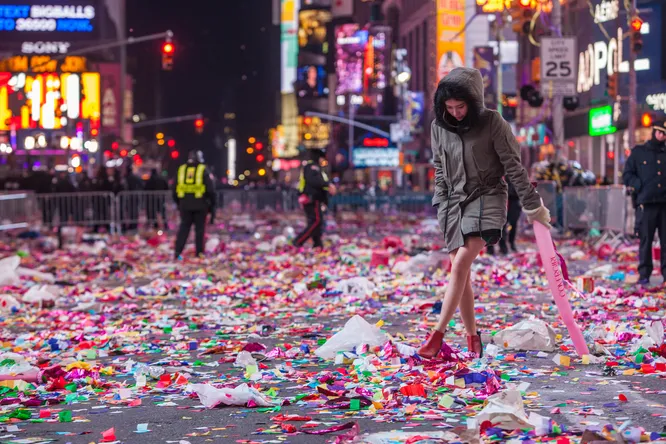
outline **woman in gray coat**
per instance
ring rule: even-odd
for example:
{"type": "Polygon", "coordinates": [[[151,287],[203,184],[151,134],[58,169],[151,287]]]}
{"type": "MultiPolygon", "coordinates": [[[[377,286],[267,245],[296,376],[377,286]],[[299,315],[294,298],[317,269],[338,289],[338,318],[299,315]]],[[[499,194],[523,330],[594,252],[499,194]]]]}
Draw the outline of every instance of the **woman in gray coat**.
{"type": "Polygon", "coordinates": [[[478,70],[467,68],[456,68],[440,81],[434,99],[435,119],[432,124],[431,140],[435,169],[435,190],[432,202],[437,208],[439,224],[444,235],[452,266],[439,321],[435,329],[419,351],[420,357],[433,358],[440,352],[446,327],[458,307],[466,330],[469,351],[481,358],[483,347],[476,326],[473,294],[470,276],[471,265],[485,246],[497,244],[507,219],[507,185],[503,179],[505,174],[514,185],[529,221],[538,221],[549,227],[550,215],[530,181],[521,163],[519,146],[509,126],[497,111],[485,109],[482,76],[478,70]]]}

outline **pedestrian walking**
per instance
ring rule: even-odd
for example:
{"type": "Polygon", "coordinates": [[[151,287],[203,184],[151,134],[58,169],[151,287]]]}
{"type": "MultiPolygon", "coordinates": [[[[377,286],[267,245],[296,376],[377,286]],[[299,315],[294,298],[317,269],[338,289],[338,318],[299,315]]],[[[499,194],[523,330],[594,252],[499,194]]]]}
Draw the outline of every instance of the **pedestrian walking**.
{"type": "Polygon", "coordinates": [[[507,176],[513,184],[530,222],[538,221],[550,228],[550,215],[530,181],[520,159],[520,149],[509,125],[498,112],[485,108],[482,76],[478,70],[467,68],[456,68],[440,81],[434,97],[435,120],[431,132],[436,184],[432,204],[437,207],[438,221],[444,237],[452,265],[438,324],[419,351],[420,356],[427,358],[435,357],[439,353],[448,324],[459,306],[466,333],[469,351],[481,358],[483,347],[476,325],[473,290],[470,275],[471,265],[484,247],[498,243],[507,218],[507,187],[502,177],[507,176]]]}
{"type": "Polygon", "coordinates": [[[195,225],[195,241],[196,255],[201,256],[204,251],[204,240],[206,217],[209,212],[215,213],[216,198],[214,184],[209,174],[201,151],[191,151],[188,157],[188,161],[178,168],[173,195],[180,212],[180,224],[175,244],[175,258],[179,259],[184,248],[192,225],[195,225]]]}
{"type": "Polygon", "coordinates": [[[306,226],[302,232],[294,239],[293,245],[300,248],[308,239],[312,238],[315,248],[323,248],[322,238],[325,228],[325,214],[327,210],[329,191],[329,181],[327,175],[322,169],[322,165],[325,155],[323,151],[318,149],[312,149],[310,152],[311,159],[303,166],[300,177],[298,186],[298,190],[300,194],[299,201],[303,207],[306,217],[306,226]]]}
{"type": "Polygon", "coordinates": [[[146,209],[148,224],[153,226],[156,230],[159,226],[157,216],[160,213],[165,230],[168,226],[166,216],[166,200],[165,195],[161,192],[169,190],[168,181],[160,175],[157,169],[153,168],[151,171],[151,175],[147,181],[146,180],[145,190],[150,192],[147,197],[146,209]]]}
{"type": "Polygon", "coordinates": [[[666,129],[666,121],[653,125],[652,138],[644,144],[634,147],[625,164],[623,176],[623,182],[636,196],[636,203],[639,208],[636,215],[640,215],[638,231],[640,241],[639,254],[639,284],[648,285],[653,270],[652,247],[655,233],[658,229],[661,248],[661,273],[666,281],[666,173],[666,129]]]}

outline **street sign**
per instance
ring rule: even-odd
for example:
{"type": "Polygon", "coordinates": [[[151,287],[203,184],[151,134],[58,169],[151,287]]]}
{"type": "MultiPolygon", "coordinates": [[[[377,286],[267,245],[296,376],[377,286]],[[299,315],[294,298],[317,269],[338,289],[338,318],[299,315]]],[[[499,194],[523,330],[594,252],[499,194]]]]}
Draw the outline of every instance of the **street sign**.
{"type": "Polygon", "coordinates": [[[540,79],[541,91],[544,96],[551,97],[554,95],[559,95],[572,96],[576,95],[576,37],[564,37],[560,38],[548,37],[543,37],[541,40],[540,57],[541,61],[541,74],[540,79]]]}

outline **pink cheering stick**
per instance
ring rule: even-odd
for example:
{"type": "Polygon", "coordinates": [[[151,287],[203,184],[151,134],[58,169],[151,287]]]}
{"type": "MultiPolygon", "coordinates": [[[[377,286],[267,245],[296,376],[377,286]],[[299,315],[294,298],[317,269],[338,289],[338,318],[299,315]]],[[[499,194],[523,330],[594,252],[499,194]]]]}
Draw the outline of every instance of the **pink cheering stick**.
{"type": "Polygon", "coordinates": [[[552,295],[558,308],[560,314],[572,340],[577,353],[581,356],[590,354],[582,333],[574,318],[571,306],[568,298],[567,291],[568,272],[564,260],[556,251],[549,229],[539,222],[534,222],[533,226],[539,252],[547,277],[552,295]]]}

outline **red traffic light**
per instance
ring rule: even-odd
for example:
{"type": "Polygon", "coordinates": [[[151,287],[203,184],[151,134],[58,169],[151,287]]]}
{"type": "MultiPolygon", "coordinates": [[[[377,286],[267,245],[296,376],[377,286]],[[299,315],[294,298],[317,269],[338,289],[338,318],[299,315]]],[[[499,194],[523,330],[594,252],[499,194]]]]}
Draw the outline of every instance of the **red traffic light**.
{"type": "Polygon", "coordinates": [[[260,154],[256,156],[256,157],[257,162],[261,162],[260,163],[264,161],[265,159],[265,158],[263,154],[260,154]]]}
{"type": "Polygon", "coordinates": [[[172,159],[177,159],[179,156],[179,152],[177,151],[172,151],[171,154],[170,153],[172,159]]]}
{"type": "Polygon", "coordinates": [[[310,117],[305,117],[303,121],[305,125],[310,125],[312,122],[312,118],[310,117]]]}
{"type": "Polygon", "coordinates": [[[171,139],[167,142],[168,147],[172,148],[175,147],[176,143],[175,140],[171,139]]]}
{"type": "Polygon", "coordinates": [[[648,113],[644,113],[641,117],[641,125],[644,127],[648,127],[652,126],[652,116],[648,113]]]}
{"type": "Polygon", "coordinates": [[[114,142],[111,145],[111,147],[113,150],[117,150],[119,148],[119,144],[118,142],[114,142]]]}
{"type": "Polygon", "coordinates": [[[258,150],[262,150],[263,148],[263,143],[259,142],[258,141],[255,145],[255,148],[258,150]]]}
{"type": "Polygon", "coordinates": [[[636,32],[640,32],[641,28],[642,28],[643,22],[640,18],[636,17],[635,17],[631,20],[630,24],[631,28],[636,32]]]}
{"type": "Polygon", "coordinates": [[[204,123],[203,119],[196,119],[195,122],[195,127],[198,128],[203,128],[204,124],[204,123]]]}
{"type": "Polygon", "coordinates": [[[122,157],[126,157],[128,153],[129,152],[125,149],[124,149],[120,151],[120,156],[122,157]]]}
{"type": "Polygon", "coordinates": [[[165,42],[163,45],[162,50],[164,54],[173,54],[175,48],[173,44],[169,42],[165,42]]]}
{"type": "Polygon", "coordinates": [[[104,156],[108,158],[111,157],[112,153],[110,150],[105,150],[104,152],[104,156]]]}

